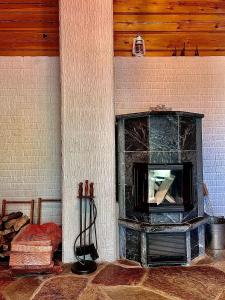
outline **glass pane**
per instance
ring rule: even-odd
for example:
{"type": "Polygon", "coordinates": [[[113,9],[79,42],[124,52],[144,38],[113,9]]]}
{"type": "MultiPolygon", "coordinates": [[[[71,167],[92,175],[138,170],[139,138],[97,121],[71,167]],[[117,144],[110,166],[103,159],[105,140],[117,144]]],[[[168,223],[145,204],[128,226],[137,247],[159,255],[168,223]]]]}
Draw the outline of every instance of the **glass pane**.
{"type": "Polygon", "coordinates": [[[182,205],[183,203],[182,192],[183,188],[183,184],[182,180],[183,176],[183,169],[176,170],[164,169],[153,169],[149,165],[148,180],[148,203],[158,205],[182,205]]]}

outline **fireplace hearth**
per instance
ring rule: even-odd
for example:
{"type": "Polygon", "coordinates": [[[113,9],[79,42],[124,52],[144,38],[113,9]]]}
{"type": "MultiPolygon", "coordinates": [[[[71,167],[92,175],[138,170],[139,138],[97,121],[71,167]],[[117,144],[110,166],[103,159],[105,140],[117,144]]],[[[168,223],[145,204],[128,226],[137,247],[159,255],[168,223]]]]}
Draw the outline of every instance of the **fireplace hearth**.
{"type": "Polygon", "coordinates": [[[166,111],[158,111],[117,116],[117,182],[119,207],[120,253],[121,257],[140,262],[145,266],[169,264],[189,264],[193,258],[204,255],[205,247],[204,227],[207,220],[204,214],[202,187],[203,180],[202,163],[202,121],[203,115],[194,113],[166,111]]]}

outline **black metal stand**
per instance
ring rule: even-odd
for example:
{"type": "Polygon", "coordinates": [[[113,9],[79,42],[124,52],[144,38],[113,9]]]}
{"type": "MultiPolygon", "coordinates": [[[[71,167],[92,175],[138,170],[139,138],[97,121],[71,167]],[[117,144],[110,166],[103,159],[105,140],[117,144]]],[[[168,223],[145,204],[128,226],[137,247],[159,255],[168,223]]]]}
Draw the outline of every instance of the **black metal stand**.
{"type": "Polygon", "coordinates": [[[96,224],[95,224],[97,216],[97,209],[94,200],[94,184],[92,183],[89,184],[87,179],[85,182],[85,193],[83,196],[83,183],[79,183],[79,194],[78,198],[80,201],[80,232],[75,241],[74,246],[74,251],[77,261],[73,264],[71,268],[72,272],[78,274],[82,275],[92,273],[97,269],[97,265],[95,261],[99,256],[97,250],[98,246],[97,241],[96,224]],[[93,238],[92,231],[94,232],[95,242],[92,241],[93,238]],[[85,259],[88,254],[91,259],[85,259]],[[89,223],[87,219],[89,215],[89,223]],[[78,240],[79,242],[79,246],[77,246],[78,240]]]}
{"type": "Polygon", "coordinates": [[[74,263],[71,268],[71,271],[76,274],[83,275],[92,273],[97,269],[97,265],[95,261],[90,260],[85,260],[83,265],[79,262],[74,263]]]}

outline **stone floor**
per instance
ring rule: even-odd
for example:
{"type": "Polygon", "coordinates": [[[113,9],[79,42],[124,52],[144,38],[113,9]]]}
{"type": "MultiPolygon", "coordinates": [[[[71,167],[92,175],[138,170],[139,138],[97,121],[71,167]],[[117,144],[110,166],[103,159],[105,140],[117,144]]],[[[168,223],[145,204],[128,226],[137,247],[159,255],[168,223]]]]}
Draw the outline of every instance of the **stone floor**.
{"type": "Polygon", "coordinates": [[[170,299],[179,300],[225,300],[225,251],[215,252],[193,262],[192,266],[186,267],[163,267],[144,269],[137,263],[124,260],[120,260],[114,263],[100,263],[96,272],[87,276],[81,276],[72,274],[70,270],[71,265],[63,265],[63,272],[57,275],[47,275],[13,276],[8,268],[0,267],[0,300],[76,300],[143,300],[166,300],[170,299]]]}

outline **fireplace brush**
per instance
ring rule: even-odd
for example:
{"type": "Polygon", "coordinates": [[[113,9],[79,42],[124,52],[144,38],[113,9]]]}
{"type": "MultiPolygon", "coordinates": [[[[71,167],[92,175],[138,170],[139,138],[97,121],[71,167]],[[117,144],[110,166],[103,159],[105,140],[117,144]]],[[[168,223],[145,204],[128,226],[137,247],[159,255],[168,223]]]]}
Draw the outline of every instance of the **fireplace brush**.
{"type": "Polygon", "coordinates": [[[94,199],[94,184],[92,183],[89,184],[87,179],[85,182],[85,192],[83,196],[83,185],[82,181],[79,185],[79,193],[78,197],[80,204],[80,232],[76,238],[74,244],[74,251],[77,262],[73,264],[71,269],[73,273],[80,274],[86,274],[91,273],[95,271],[97,267],[95,260],[99,257],[97,250],[98,249],[97,238],[96,226],[97,210],[94,199]],[[88,254],[91,259],[86,259],[88,254]],[[94,236],[94,241],[92,240],[94,236]]]}

